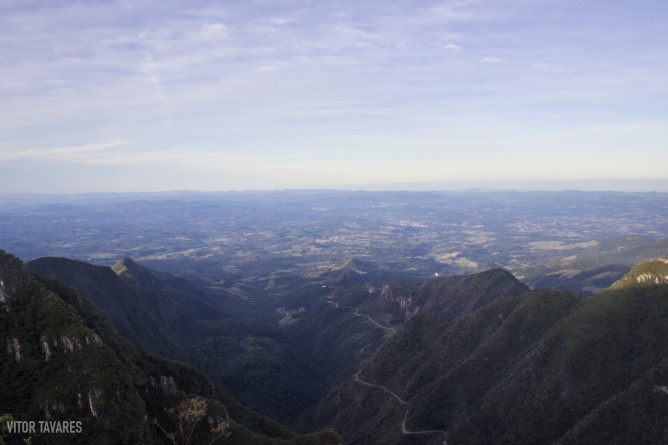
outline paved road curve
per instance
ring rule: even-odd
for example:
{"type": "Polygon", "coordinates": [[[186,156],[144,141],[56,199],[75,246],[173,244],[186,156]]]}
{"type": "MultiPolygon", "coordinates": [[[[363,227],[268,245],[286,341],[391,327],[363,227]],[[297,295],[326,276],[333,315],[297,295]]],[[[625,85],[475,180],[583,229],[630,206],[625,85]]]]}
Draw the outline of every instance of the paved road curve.
{"type": "MultiPolygon", "coordinates": [[[[444,439],[443,441],[443,445],[447,445],[446,435],[446,431],[440,430],[424,430],[410,431],[406,429],[406,422],[409,408],[408,403],[395,393],[384,386],[373,384],[360,379],[357,373],[354,376],[355,381],[364,385],[382,390],[389,394],[401,404],[406,406],[405,414],[401,425],[402,433],[406,435],[427,434],[443,434],[444,439]]],[[[382,325],[369,316],[364,314],[359,313],[359,309],[351,306],[341,306],[336,302],[328,299],[326,303],[333,304],[336,308],[347,309],[354,309],[353,315],[366,318],[371,322],[382,329],[389,330],[396,334],[396,329],[382,325]]]]}
{"type": "Polygon", "coordinates": [[[408,402],[404,401],[402,398],[392,391],[382,386],[369,383],[364,381],[360,379],[357,373],[354,375],[355,381],[367,386],[380,389],[388,393],[396,399],[403,405],[408,405],[408,402]]]}
{"type": "Polygon", "coordinates": [[[443,445],[447,445],[446,431],[440,430],[424,430],[410,431],[406,429],[406,422],[409,408],[408,403],[395,393],[387,388],[383,386],[374,384],[364,381],[360,379],[357,373],[354,376],[355,381],[359,383],[364,385],[382,390],[388,393],[402,404],[406,406],[405,414],[401,425],[402,433],[406,435],[429,434],[443,434],[443,445]]]}
{"type": "Polygon", "coordinates": [[[375,320],[369,316],[365,314],[360,313],[358,308],[350,306],[341,306],[336,302],[331,300],[327,300],[327,303],[333,305],[337,308],[346,309],[354,309],[353,315],[365,318],[369,321],[376,325],[378,327],[390,331],[394,334],[397,332],[395,328],[383,326],[375,320]]]}

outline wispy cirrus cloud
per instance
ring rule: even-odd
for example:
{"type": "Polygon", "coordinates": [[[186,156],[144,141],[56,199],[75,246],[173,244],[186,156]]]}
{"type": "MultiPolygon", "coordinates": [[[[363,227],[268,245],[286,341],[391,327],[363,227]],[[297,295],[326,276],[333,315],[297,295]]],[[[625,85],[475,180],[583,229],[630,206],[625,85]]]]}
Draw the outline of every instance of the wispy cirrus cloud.
{"type": "Polygon", "coordinates": [[[111,142],[80,146],[65,147],[41,149],[32,149],[12,151],[0,151],[0,161],[35,160],[80,161],[93,154],[101,151],[126,145],[131,141],[113,141],[111,142]]]}

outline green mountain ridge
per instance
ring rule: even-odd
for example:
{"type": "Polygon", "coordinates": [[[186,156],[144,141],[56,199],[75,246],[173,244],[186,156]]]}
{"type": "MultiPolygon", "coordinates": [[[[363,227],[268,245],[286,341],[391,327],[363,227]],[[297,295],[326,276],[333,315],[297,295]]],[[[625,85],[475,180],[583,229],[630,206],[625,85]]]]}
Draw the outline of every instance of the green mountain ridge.
{"type": "Polygon", "coordinates": [[[416,284],[404,284],[391,280],[380,286],[369,284],[342,288],[333,291],[332,298],[343,306],[356,307],[362,312],[378,320],[382,320],[389,326],[399,326],[418,313],[428,313],[433,316],[451,321],[497,299],[526,292],[529,288],[507,271],[498,268],[468,275],[457,275],[449,277],[438,277],[416,284]]]}
{"type": "Polygon", "coordinates": [[[129,259],[123,259],[110,268],[62,258],[42,258],[26,263],[29,269],[77,288],[83,295],[105,311],[115,326],[132,341],[148,351],[173,359],[184,361],[194,365],[241,402],[285,424],[294,420],[300,412],[317,401],[321,381],[320,372],[311,357],[282,332],[278,327],[269,325],[235,308],[228,312],[224,300],[216,304],[183,281],[170,275],[152,271],[129,259]]]}
{"type": "Polygon", "coordinates": [[[499,268],[495,268],[475,274],[440,278],[429,280],[418,287],[416,299],[417,304],[422,304],[421,313],[443,321],[453,321],[487,305],[497,300],[521,294],[529,290],[527,286],[515,278],[511,273],[499,268]]]}
{"type": "MultiPolygon", "coordinates": [[[[74,289],[52,280],[45,279],[25,269],[21,261],[0,250],[0,325],[6,350],[0,363],[0,389],[3,396],[0,405],[0,415],[11,414],[16,421],[81,421],[81,432],[77,434],[32,434],[30,443],[98,443],[102,444],[139,443],[154,444],[168,443],[155,422],[168,431],[175,431],[179,428],[166,411],[189,397],[198,396],[207,403],[205,417],[194,432],[193,439],[197,444],[210,441],[209,424],[229,420],[231,436],[224,442],[242,444],[337,443],[341,440],[331,431],[305,436],[298,436],[275,422],[254,412],[235,401],[193,367],[143,352],[125,339],[113,328],[104,314],[74,289]]],[[[23,443],[24,435],[5,432],[1,434],[7,443],[23,443]]]]}
{"type": "Polygon", "coordinates": [[[376,386],[369,386],[351,378],[334,390],[319,404],[316,422],[336,428],[348,443],[442,443],[438,435],[407,436],[400,432],[405,409],[407,430],[446,430],[448,444],[541,444],[668,443],[668,396],[663,389],[668,383],[668,285],[647,285],[608,290],[590,298],[555,290],[535,290],[516,297],[499,299],[453,322],[421,313],[410,319],[406,326],[382,346],[358,371],[359,379],[376,386]],[[406,408],[386,392],[391,390],[408,403],[406,408]]]}
{"type": "Polygon", "coordinates": [[[611,288],[616,289],[621,289],[627,287],[642,285],[647,286],[662,284],[668,284],[668,256],[654,260],[648,261],[633,267],[626,275],[612,285],[611,288]]]}
{"type": "MultiPolygon", "coordinates": [[[[421,351],[429,349],[429,345],[420,341],[420,336],[411,335],[411,329],[420,323],[413,320],[432,320],[438,318],[448,323],[463,317],[472,311],[493,301],[514,297],[528,291],[527,287],[506,271],[499,269],[491,270],[466,276],[438,277],[419,284],[407,285],[388,283],[380,288],[361,286],[333,293],[329,303],[337,302],[338,306],[323,303],[322,311],[328,311],[320,316],[323,320],[326,313],[336,316],[326,330],[336,332],[337,336],[331,334],[326,336],[332,343],[319,346],[324,350],[334,350],[340,368],[336,368],[340,373],[347,372],[347,376],[354,374],[362,360],[374,358],[389,344],[405,339],[406,347],[425,359],[421,351]],[[392,335],[385,329],[375,327],[376,337],[372,340],[352,330],[350,336],[342,335],[343,330],[351,328],[346,324],[363,318],[354,316],[353,310],[387,326],[396,326],[396,334],[392,335]],[[351,359],[347,354],[351,351],[360,351],[357,360],[351,359]],[[350,342],[358,341],[356,348],[350,348],[350,342]]],[[[367,418],[364,413],[374,409],[372,404],[359,413],[349,410],[339,388],[354,390],[359,384],[349,378],[335,388],[315,407],[311,418],[303,420],[312,429],[318,429],[323,425],[337,425],[343,435],[355,420],[367,418]]],[[[399,409],[395,414],[401,418],[404,412],[399,409]]],[[[382,443],[382,434],[376,443],[382,443]]],[[[397,373],[396,378],[402,377],[397,373]]]]}
{"type": "Polygon", "coordinates": [[[154,353],[175,359],[187,360],[187,351],[171,339],[168,330],[175,321],[172,317],[166,318],[161,315],[171,312],[170,308],[159,310],[160,302],[154,298],[141,297],[110,268],[64,258],[47,257],[34,260],[26,263],[26,268],[44,277],[57,280],[75,288],[90,301],[103,310],[122,334],[136,344],[154,353]]]}

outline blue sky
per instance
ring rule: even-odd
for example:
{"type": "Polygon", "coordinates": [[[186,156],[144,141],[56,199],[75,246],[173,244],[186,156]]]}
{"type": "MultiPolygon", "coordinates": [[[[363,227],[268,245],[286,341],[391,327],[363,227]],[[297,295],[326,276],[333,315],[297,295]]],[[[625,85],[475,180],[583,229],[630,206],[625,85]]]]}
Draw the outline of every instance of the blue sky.
{"type": "Polygon", "coordinates": [[[3,1],[0,5],[0,193],[317,188],[371,188],[458,181],[575,180],[609,178],[668,178],[668,3],[664,0],[612,0],[284,1],[160,1],[3,1]]]}

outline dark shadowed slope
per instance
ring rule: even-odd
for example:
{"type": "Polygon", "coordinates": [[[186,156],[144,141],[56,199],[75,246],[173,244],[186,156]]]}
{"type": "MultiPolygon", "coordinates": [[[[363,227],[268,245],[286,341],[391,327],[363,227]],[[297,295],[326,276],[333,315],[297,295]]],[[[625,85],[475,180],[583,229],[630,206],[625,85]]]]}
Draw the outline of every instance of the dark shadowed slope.
{"type": "MultiPolygon", "coordinates": [[[[536,290],[521,296],[498,300],[451,324],[424,314],[415,316],[359,370],[359,380],[388,389],[409,404],[406,426],[409,430],[447,430],[448,444],[636,444],[668,443],[668,395],[665,390],[668,383],[668,285],[637,286],[609,290],[589,299],[561,291],[536,290]]],[[[387,444],[409,444],[398,428],[403,413],[400,402],[385,392],[351,379],[327,396],[319,406],[316,419],[337,428],[349,443],[364,443],[371,438],[387,444]]]]}
{"type": "Polygon", "coordinates": [[[43,258],[27,263],[30,269],[73,286],[107,313],[115,326],[131,340],[149,351],[193,364],[243,403],[286,424],[294,420],[300,411],[316,402],[322,380],[316,362],[276,326],[270,326],[257,319],[227,313],[207,301],[198,290],[190,287],[180,279],[145,268],[130,260],[122,260],[112,268],[59,258],[43,258]]]}
{"type": "Polygon", "coordinates": [[[188,356],[185,349],[172,340],[168,333],[174,317],[164,318],[163,315],[173,310],[173,303],[167,307],[152,295],[139,295],[110,268],[64,258],[47,257],[34,260],[26,263],[26,267],[42,276],[57,280],[75,288],[83,295],[107,314],[117,329],[130,340],[149,351],[175,359],[187,360],[188,356]]]}
{"type": "MultiPolygon", "coordinates": [[[[1,415],[10,414],[17,420],[81,421],[81,432],[76,434],[32,434],[32,443],[79,443],[83,444],[166,443],[165,435],[160,432],[155,422],[168,431],[177,431],[177,424],[166,412],[188,397],[201,397],[207,404],[206,415],[194,433],[193,440],[198,443],[208,442],[211,436],[209,420],[214,424],[229,419],[231,436],[224,443],[249,444],[304,443],[338,443],[338,437],[332,432],[296,437],[289,430],[241,405],[192,367],[143,352],[122,337],[111,325],[104,314],[77,291],[56,281],[45,279],[24,269],[22,263],[12,256],[0,251],[0,331],[6,351],[0,364],[1,415]]],[[[23,443],[24,435],[2,433],[7,443],[23,443]]]]}
{"type": "MultiPolygon", "coordinates": [[[[436,363],[423,349],[430,347],[431,338],[427,336],[422,337],[411,333],[416,326],[439,325],[435,317],[447,323],[466,316],[470,311],[489,302],[516,296],[529,290],[506,271],[495,269],[477,274],[433,279],[421,284],[411,286],[390,283],[379,289],[365,287],[352,289],[335,293],[330,301],[341,301],[338,309],[331,303],[322,308],[321,318],[330,313],[331,327],[337,327],[319,343],[321,352],[330,348],[338,353],[339,363],[347,364],[348,377],[355,373],[359,364],[344,354],[348,351],[359,351],[358,359],[371,356],[375,352],[375,358],[390,345],[400,342],[405,349],[414,352],[420,364],[436,363]],[[397,335],[390,336],[385,329],[373,328],[380,340],[392,337],[377,353],[374,349],[364,350],[366,343],[358,343],[356,348],[350,348],[352,340],[342,334],[344,322],[352,323],[354,319],[354,310],[340,308],[354,308],[361,314],[372,314],[374,319],[383,323],[408,320],[403,328],[397,330],[397,335]]],[[[363,438],[375,430],[369,426],[372,421],[363,413],[378,410],[374,403],[364,404],[359,413],[346,401],[348,396],[355,398],[358,388],[352,377],[340,386],[331,391],[316,407],[312,418],[303,420],[312,427],[323,425],[338,425],[348,440],[365,442],[363,438]]],[[[396,410],[379,424],[381,429],[387,432],[392,431],[392,424],[401,434],[401,425],[405,410],[391,402],[396,410]]],[[[407,357],[389,354],[385,357],[391,362],[387,369],[392,375],[396,365],[395,360],[407,360],[407,357]]],[[[395,379],[406,381],[406,375],[394,374],[395,379]]],[[[370,395],[375,400],[381,395],[374,393],[370,395]]],[[[357,334],[352,339],[367,339],[357,334]]],[[[381,436],[382,440],[388,440],[387,436],[381,436]]]]}

